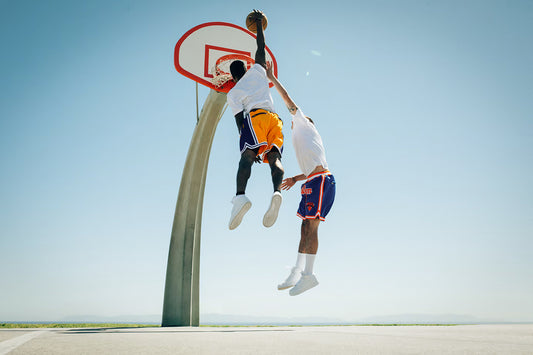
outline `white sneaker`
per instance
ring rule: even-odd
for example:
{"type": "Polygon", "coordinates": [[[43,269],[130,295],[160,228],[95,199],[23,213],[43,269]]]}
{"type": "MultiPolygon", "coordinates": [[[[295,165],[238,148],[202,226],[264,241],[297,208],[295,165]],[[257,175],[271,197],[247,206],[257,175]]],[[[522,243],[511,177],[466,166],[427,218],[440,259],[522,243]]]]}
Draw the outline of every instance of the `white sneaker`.
{"type": "Polygon", "coordinates": [[[266,227],[271,227],[275,222],[277,218],[280,206],[282,202],[282,196],[280,192],[276,191],[275,191],[272,196],[271,203],[268,210],[267,211],[264,216],[263,221],[263,225],[266,227]]]}
{"type": "Polygon", "coordinates": [[[295,296],[300,294],[318,285],[319,284],[314,274],[307,275],[303,274],[301,278],[296,284],[289,292],[290,296],[295,296]]]}
{"type": "Polygon", "coordinates": [[[247,211],[251,208],[251,201],[244,195],[235,195],[232,200],[233,206],[230,220],[229,225],[229,229],[232,230],[238,227],[247,211]]]}
{"type": "Polygon", "coordinates": [[[288,288],[292,287],[300,280],[301,276],[302,270],[296,267],[293,267],[290,274],[284,282],[278,285],[278,290],[284,290],[288,288]]]}

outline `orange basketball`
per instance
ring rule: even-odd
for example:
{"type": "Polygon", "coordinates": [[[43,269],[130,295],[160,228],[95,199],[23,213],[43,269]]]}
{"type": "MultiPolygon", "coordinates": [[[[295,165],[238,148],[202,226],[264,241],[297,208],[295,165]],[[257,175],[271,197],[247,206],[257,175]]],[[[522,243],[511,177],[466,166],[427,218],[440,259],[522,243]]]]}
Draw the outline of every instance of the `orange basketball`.
{"type": "Polygon", "coordinates": [[[254,33],[257,33],[257,27],[256,20],[258,16],[262,16],[262,20],[263,30],[267,29],[268,20],[265,14],[264,14],[260,12],[252,12],[247,16],[246,21],[246,26],[248,30],[254,33]]]}

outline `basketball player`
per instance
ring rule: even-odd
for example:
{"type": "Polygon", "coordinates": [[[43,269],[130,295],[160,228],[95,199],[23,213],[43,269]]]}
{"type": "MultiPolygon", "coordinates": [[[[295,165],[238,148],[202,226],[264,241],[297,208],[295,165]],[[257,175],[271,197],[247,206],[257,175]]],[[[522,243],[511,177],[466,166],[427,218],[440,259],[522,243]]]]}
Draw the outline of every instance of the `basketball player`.
{"type": "Polygon", "coordinates": [[[238,60],[231,63],[230,67],[231,75],[236,84],[227,94],[227,101],[233,112],[240,135],[240,148],[241,156],[238,169],[236,183],[236,195],[232,201],[233,205],[229,225],[230,230],[235,229],[241,222],[244,215],[251,208],[251,202],[245,194],[246,185],[251,174],[251,168],[254,162],[267,162],[270,167],[274,192],[272,196],[270,205],[263,219],[263,225],[268,228],[275,223],[282,201],[282,197],[280,189],[284,172],[281,162],[281,155],[283,147],[282,121],[275,112],[273,102],[269,88],[269,82],[266,75],[266,64],[265,43],[262,22],[262,12],[254,10],[256,15],[257,35],[257,50],[255,54],[255,64],[247,71],[244,62],[238,60]]]}
{"type": "Polygon", "coordinates": [[[318,247],[318,229],[320,221],[324,221],[331,208],[334,201],[336,189],[335,180],[328,168],[325,155],[325,150],[320,136],[312,120],[304,115],[292,100],[286,90],[273,74],[272,69],[272,63],[267,64],[267,76],[273,83],[286,105],[292,117],[292,140],[297,160],[303,174],[284,179],[281,186],[283,190],[289,190],[296,182],[305,180],[301,187],[301,201],[296,215],[302,219],[301,230],[301,236],[296,264],[292,269],[290,274],[285,281],[278,286],[279,291],[290,288],[289,295],[294,296],[318,285],[317,279],[313,272],[313,267],[318,247]]]}

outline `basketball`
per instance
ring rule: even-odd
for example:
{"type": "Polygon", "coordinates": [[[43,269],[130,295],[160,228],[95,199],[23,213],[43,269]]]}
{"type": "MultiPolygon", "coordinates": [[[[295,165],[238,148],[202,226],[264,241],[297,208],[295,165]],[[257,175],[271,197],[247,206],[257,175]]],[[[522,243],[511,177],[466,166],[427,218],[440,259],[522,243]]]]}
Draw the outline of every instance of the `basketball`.
{"type": "Polygon", "coordinates": [[[267,18],[265,14],[259,11],[254,10],[254,11],[249,14],[246,18],[246,26],[248,30],[254,33],[257,33],[257,27],[256,20],[260,15],[262,18],[262,23],[263,29],[264,31],[267,27],[268,22],[267,18]]]}

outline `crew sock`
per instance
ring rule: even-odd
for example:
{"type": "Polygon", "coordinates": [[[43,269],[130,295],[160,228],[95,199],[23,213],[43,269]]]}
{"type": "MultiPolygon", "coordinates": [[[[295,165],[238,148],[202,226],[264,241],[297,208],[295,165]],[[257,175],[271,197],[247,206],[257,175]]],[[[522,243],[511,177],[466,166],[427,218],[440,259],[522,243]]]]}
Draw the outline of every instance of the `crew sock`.
{"type": "Polygon", "coordinates": [[[302,253],[298,253],[297,258],[296,264],[295,267],[301,271],[303,271],[305,266],[306,256],[306,254],[302,253]]]}
{"type": "Polygon", "coordinates": [[[306,264],[305,262],[305,267],[303,273],[303,274],[307,275],[311,275],[313,272],[313,267],[316,255],[317,254],[304,254],[305,256],[306,264]]]}

